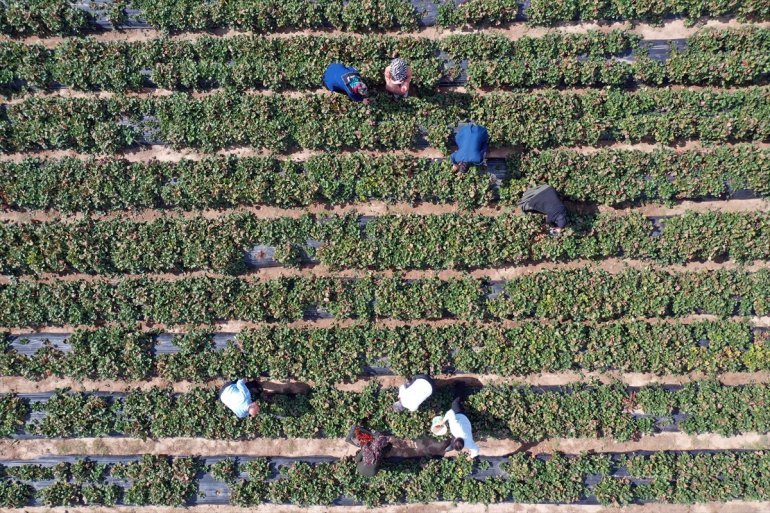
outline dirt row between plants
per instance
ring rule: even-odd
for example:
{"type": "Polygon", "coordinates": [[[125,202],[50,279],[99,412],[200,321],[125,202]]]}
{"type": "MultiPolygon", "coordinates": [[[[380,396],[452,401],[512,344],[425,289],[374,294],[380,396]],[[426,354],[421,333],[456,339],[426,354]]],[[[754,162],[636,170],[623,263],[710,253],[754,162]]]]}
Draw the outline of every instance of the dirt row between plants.
{"type": "MultiPolygon", "coordinates": [[[[391,203],[379,200],[333,206],[317,203],[306,207],[286,208],[267,206],[244,207],[185,211],[177,209],[161,209],[121,210],[98,214],[79,213],[67,214],[56,211],[28,210],[24,211],[0,211],[0,222],[10,222],[19,224],[56,221],[72,223],[87,219],[106,221],[119,219],[137,222],[147,222],[162,218],[189,219],[201,218],[216,219],[239,213],[250,213],[261,219],[293,218],[297,219],[308,213],[318,215],[341,215],[356,213],[364,216],[403,215],[427,216],[456,213],[469,213],[493,217],[512,212],[523,213],[520,208],[510,205],[498,205],[469,210],[461,208],[457,203],[440,204],[425,202],[414,204],[401,202],[391,203]]],[[[770,201],[766,198],[692,201],[688,200],[679,202],[672,206],[651,203],[636,207],[615,208],[610,206],[565,202],[569,210],[577,212],[589,212],[612,213],[620,215],[636,212],[652,217],[681,215],[686,212],[770,212],[770,201]]]]}
{"type": "MultiPolygon", "coordinates": [[[[225,456],[262,456],[305,457],[316,456],[337,457],[352,456],[357,450],[342,439],[260,439],[243,441],[213,440],[197,438],[165,438],[150,440],[116,438],[101,438],[0,440],[0,453],[5,460],[26,460],[60,455],[121,456],[148,454],[179,456],[197,455],[202,457],[225,456]]],[[[490,439],[477,441],[482,456],[505,456],[524,450],[532,454],[550,454],[557,452],[568,454],[579,454],[585,452],[607,453],[651,451],[724,450],[770,450],[770,434],[750,433],[729,437],[713,434],[690,435],[669,432],[652,435],[644,435],[637,441],[621,442],[611,439],[578,438],[574,439],[549,439],[531,446],[522,447],[522,443],[507,439],[490,439]]],[[[395,457],[417,457],[422,455],[411,440],[394,440],[395,457]]]]}
{"type": "MultiPolygon", "coordinates": [[[[163,162],[178,162],[184,160],[201,160],[207,157],[232,155],[240,157],[271,156],[280,160],[303,161],[315,156],[328,154],[328,151],[302,149],[276,155],[267,150],[243,146],[235,146],[208,153],[197,151],[193,149],[175,149],[163,144],[143,145],[114,153],[110,155],[102,155],[79,153],[73,150],[43,150],[34,152],[0,153],[0,162],[7,161],[18,162],[28,158],[57,159],[68,157],[85,160],[95,158],[120,158],[132,162],[147,162],[155,160],[163,162]]],[[[680,141],[672,145],[641,143],[632,144],[623,142],[601,141],[594,146],[560,147],[553,149],[571,150],[584,154],[590,154],[605,150],[630,150],[651,152],[657,149],[667,149],[679,152],[692,150],[697,151],[706,150],[714,147],[705,145],[698,141],[680,141]]],[[[373,156],[394,155],[409,156],[419,158],[444,159],[449,157],[436,148],[379,151],[373,150],[335,151],[334,154],[344,155],[352,153],[360,153],[373,156]]],[[[488,153],[488,158],[505,158],[512,154],[525,152],[521,147],[503,147],[491,149],[488,153]]],[[[762,149],[770,148],[770,142],[739,143],[762,149]]],[[[733,147],[739,144],[725,143],[719,147],[733,147]]]]}
{"type": "MultiPolygon", "coordinates": [[[[712,19],[688,27],[682,19],[667,21],[661,24],[634,23],[628,22],[596,23],[565,23],[552,27],[532,27],[523,22],[512,23],[508,26],[500,27],[445,29],[438,27],[426,27],[409,32],[390,31],[381,35],[422,37],[430,39],[440,39],[453,34],[483,33],[499,35],[514,40],[524,37],[541,37],[550,33],[585,33],[591,30],[606,32],[613,30],[629,30],[645,39],[660,40],[686,38],[704,28],[736,28],[748,26],[755,27],[770,27],[770,22],[743,23],[735,19],[712,19]]],[[[116,41],[142,41],[164,37],[164,31],[152,29],[122,29],[89,35],[94,39],[105,42],[116,41]]],[[[254,35],[254,32],[225,29],[219,29],[208,32],[186,32],[169,36],[173,40],[195,40],[206,36],[223,38],[246,35],[254,35]]],[[[273,38],[286,38],[311,35],[318,36],[367,35],[338,30],[298,30],[281,32],[270,34],[258,34],[273,38]]],[[[0,35],[0,41],[16,40],[29,44],[41,44],[49,48],[55,48],[67,38],[59,37],[33,37],[14,39],[0,35]]]]}
{"type": "MultiPolygon", "coordinates": [[[[380,271],[361,269],[332,270],[325,264],[309,264],[299,268],[290,268],[281,266],[258,268],[237,276],[241,280],[252,283],[284,277],[300,277],[304,276],[358,279],[370,276],[392,277],[398,276],[408,280],[431,278],[437,278],[441,280],[460,279],[468,276],[479,279],[483,278],[493,281],[503,281],[547,270],[565,270],[587,268],[617,274],[629,269],[656,270],[672,272],[728,270],[738,269],[753,272],[770,268],[770,261],[763,261],[746,264],[730,261],[719,262],[711,261],[681,264],[663,265],[649,261],[614,258],[588,260],[580,259],[567,262],[544,262],[535,264],[466,270],[384,270],[380,271]]],[[[39,275],[12,276],[0,274],[0,285],[16,282],[48,283],[73,281],[118,283],[123,280],[144,278],[170,282],[195,277],[230,278],[234,276],[208,271],[193,271],[181,273],[151,273],[141,274],[121,273],[116,275],[73,273],[65,274],[43,273],[39,275]]]]}
{"type": "MultiPolygon", "coordinates": [[[[734,372],[712,375],[702,372],[696,372],[680,375],[657,375],[652,373],[563,371],[551,373],[540,373],[521,376],[505,376],[489,374],[442,374],[433,376],[439,386],[449,386],[456,381],[466,382],[469,386],[511,384],[551,387],[585,383],[589,384],[597,382],[607,384],[619,382],[631,387],[641,387],[653,384],[670,385],[683,385],[689,382],[714,378],[726,386],[737,386],[751,384],[770,384],[770,372],[734,372]]],[[[154,387],[169,388],[178,393],[184,393],[199,387],[219,388],[225,383],[224,379],[213,380],[206,383],[194,383],[187,381],[168,381],[158,377],[142,381],[116,380],[85,380],[51,377],[37,381],[15,376],[0,376],[0,393],[34,394],[54,391],[61,388],[67,388],[75,392],[98,392],[123,393],[133,390],[148,390],[154,387]]],[[[335,385],[337,389],[349,392],[360,392],[369,384],[375,382],[386,388],[395,388],[405,383],[406,378],[394,375],[363,377],[354,382],[335,385]]],[[[300,382],[293,380],[278,380],[266,379],[262,381],[266,390],[278,393],[303,393],[313,386],[313,382],[300,382]]]]}
{"type": "MultiPolygon", "coordinates": [[[[520,321],[506,320],[500,321],[471,322],[455,319],[428,320],[424,319],[407,321],[392,319],[381,319],[371,322],[354,319],[328,319],[302,320],[285,323],[274,322],[224,321],[207,324],[172,324],[137,322],[128,324],[142,331],[157,331],[173,334],[181,334],[193,329],[206,329],[221,333],[238,333],[244,330],[268,327],[279,327],[319,329],[334,327],[347,327],[359,324],[371,324],[377,327],[424,326],[442,327],[457,324],[468,324],[509,328],[519,326],[532,320],[520,321]]],[[[79,329],[92,329],[96,325],[48,325],[32,328],[0,327],[0,332],[7,333],[12,336],[45,333],[67,334],[79,329]]],[[[635,320],[653,323],[680,323],[689,324],[701,321],[714,321],[720,319],[716,315],[698,314],[682,317],[660,318],[625,318],[629,320],[635,320]]],[[[745,320],[758,328],[770,328],[770,316],[762,317],[736,317],[735,319],[745,320]]],[[[108,327],[125,326],[126,323],[107,322],[98,324],[99,327],[108,327]]],[[[557,320],[539,320],[543,324],[558,324],[557,320]]],[[[588,324],[590,320],[583,323],[588,324]]]]}
{"type": "Polygon", "coordinates": [[[731,501],[724,503],[714,502],[694,505],[680,504],[659,504],[629,505],[621,508],[596,505],[542,504],[503,503],[491,505],[442,502],[407,504],[370,508],[363,506],[315,506],[307,507],[299,506],[266,504],[249,508],[225,505],[213,505],[182,507],[144,507],[124,506],[100,507],[90,506],[53,508],[38,506],[24,510],[16,509],[0,508],[0,513],[18,513],[22,511],[28,511],[36,513],[424,513],[428,511],[432,513],[725,513],[767,513],[770,509],[770,502],[731,501]]]}
{"type": "MultiPolygon", "coordinates": [[[[140,91],[128,91],[119,93],[111,91],[82,91],[65,87],[52,91],[33,92],[17,94],[10,99],[0,101],[2,105],[11,106],[21,104],[31,98],[79,98],[102,99],[129,97],[144,99],[166,97],[176,93],[181,94],[185,91],[160,88],[144,88],[140,91]]],[[[279,96],[287,98],[302,98],[309,94],[320,95],[329,95],[336,94],[320,87],[316,89],[290,89],[274,90],[267,88],[250,88],[239,92],[244,96],[279,96]]],[[[477,96],[484,96],[497,93],[512,92],[511,88],[469,87],[460,85],[436,86],[435,93],[471,93],[477,96]]],[[[678,91],[686,90],[690,91],[735,92],[754,86],[737,86],[723,87],[715,86],[685,85],[680,84],[661,86],[652,86],[640,84],[637,87],[654,88],[664,88],[669,90],[678,91]]],[[[187,96],[198,99],[216,95],[225,92],[225,88],[220,87],[202,91],[186,92],[187,96]]],[[[565,91],[574,94],[583,94],[600,91],[602,88],[590,87],[572,87],[565,91]]],[[[554,88],[547,86],[529,88],[528,91],[534,93],[554,90],[554,88]]]]}

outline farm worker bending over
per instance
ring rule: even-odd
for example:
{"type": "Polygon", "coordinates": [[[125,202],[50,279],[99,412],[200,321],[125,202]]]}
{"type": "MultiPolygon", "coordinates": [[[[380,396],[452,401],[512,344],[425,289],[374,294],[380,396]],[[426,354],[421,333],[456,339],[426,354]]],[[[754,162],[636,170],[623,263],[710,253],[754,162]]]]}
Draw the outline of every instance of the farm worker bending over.
{"type": "Polygon", "coordinates": [[[545,184],[526,190],[518,204],[524,212],[537,212],[546,215],[546,222],[557,227],[555,231],[558,233],[567,223],[567,212],[566,208],[559,198],[555,189],[547,184],[545,184]]]}
{"type": "Polygon", "coordinates": [[[377,472],[386,453],[390,451],[392,447],[388,437],[379,433],[373,433],[368,430],[358,426],[353,426],[349,432],[346,441],[359,448],[354,459],[358,473],[366,477],[373,477],[377,472]]]}
{"type": "Polygon", "coordinates": [[[451,160],[454,165],[452,170],[457,171],[465,172],[471,164],[475,165],[479,165],[483,164],[486,157],[486,153],[488,149],[489,137],[487,129],[481,126],[474,124],[469,124],[462,127],[457,133],[455,139],[459,149],[451,155],[451,160]]]}
{"type": "Polygon", "coordinates": [[[471,458],[477,457],[479,453],[479,449],[475,443],[473,437],[471,424],[467,416],[463,413],[463,409],[461,403],[464,393],[464,385],[460,382],[455,383],[455,396],[450,410],[446,412],[443,421],[448,423],[450,433],[454,437],[447,449],[447,451],[453,450],[460,451],[467,449],[471,458]]]}
{"type": "Polygon", "coordinates": [[[412,412],[417,411],[419,407],[426,399],[432,395],[433,389],[433,380],[427,375],[422,374],[413,377],[411,381],[399,387],[398,401],[393,404],[393,409],[400,412],[406,409],[412,412]]]}
{"type": "Polygon", "coordinates": [[[392,94],[405,97],[408,96],[409,89],[412,76],[410,68],[402,58],[396,58],[391,61],[390,65],[386,67],[384,74],[386,87],[386,91],[392,94]]]}
{"type": "Polygon", "coordinates": [[[347,94],[349,98],[356,102],[362,102],[368,95],[368,88],[361,79],[359,72],[354,67],[349,67],[339,63],[332,63],[327,68],[323,76],[323,82],[326,88],[333,92],[341,92],[347,94]]]}
{"type": "Polygon", "coordinates": [[[233,411],[238,418],[244,418],[248,416],[256,416],[259,412],[259,405],[252,401],[251,391],[248,388],[244,379],[241,379],[236,382],[231,381],[227,383],[220,389],[219,396],[221,401],[229,408],[233,411]]]}

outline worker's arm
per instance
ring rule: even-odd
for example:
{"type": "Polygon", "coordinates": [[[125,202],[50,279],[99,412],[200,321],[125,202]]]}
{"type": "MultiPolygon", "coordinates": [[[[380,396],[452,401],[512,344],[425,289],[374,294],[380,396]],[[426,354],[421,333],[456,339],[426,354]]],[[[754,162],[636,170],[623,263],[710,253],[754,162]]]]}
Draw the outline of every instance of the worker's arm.
{"type": "Polygon", "coordinates": [[[488,150],[489,144],[489,136],[485,137],[481,147],[480,151],[485,158],[485,156],[488,150]]]}
{"type": "Polygon", "coordinates": [[[245,379],[239,379],[236,383],[238,390],[242,393],[245,398],[247,402],[251,402],[251,394],[247,386],[246,385],[245,379]]]}
{"type": "Polygon", "coordinates": [[[443,422],[452,422],[456,420],[455,413],[452,409],[448,410],[443,418],[443,422]]]}

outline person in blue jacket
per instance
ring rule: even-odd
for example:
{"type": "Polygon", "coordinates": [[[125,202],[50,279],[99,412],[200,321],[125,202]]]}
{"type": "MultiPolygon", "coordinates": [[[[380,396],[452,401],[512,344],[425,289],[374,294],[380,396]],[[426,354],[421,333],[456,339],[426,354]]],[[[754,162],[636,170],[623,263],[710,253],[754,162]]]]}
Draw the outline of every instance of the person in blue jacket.
{"type": "Polygon", "coordinates": [[[470,165],[480,165],[484,162],[488,148],[489,136],[487,129],[481,126],[474,124],[469,124],[462,127],[457,133],[455,139],[459,149],[451,155],[451,160],[454,165],[452,170],[466,172],[470,165]]]}
{"type": "Polygon", "coordinates": [[[358,71],[354,68],[335,62],[328,66],[323,76],[323,82],[325,87],[332,92],[341,92],[346,94],[351,99],[356,102],[362,102],[368,95],[368,88],[362,80],[358,71]]]}

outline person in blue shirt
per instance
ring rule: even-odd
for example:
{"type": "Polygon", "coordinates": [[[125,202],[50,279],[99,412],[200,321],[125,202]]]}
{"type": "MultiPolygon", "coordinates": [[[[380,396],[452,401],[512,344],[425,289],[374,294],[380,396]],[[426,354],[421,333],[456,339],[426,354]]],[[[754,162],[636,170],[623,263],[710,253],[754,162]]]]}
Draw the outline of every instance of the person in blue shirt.
{"type": "Polygon", "coordinates": [[[489,136],[487,129],[481,126],[474,124],[469,124],[462,127],[457,133],[455,139],[459,149],[451,155],[451,160],[454,165],[452,170],[466,172],[470,165],[480,165],[484,162],[488,148],[489,136]]]}
{"type": "Polygon", "coordinates": [[[229,408],[233,411],[238,418],[244,418],[248,416],[256,416],[259,412],[259,405],[252,400],[251,392],[244,379],[241,379],[236,382],[231,381],[227,383],[220,389],[219,396],[221,401],[229,408]]]}
{"type": "Polygon", "coordinates": [[[342,92],[355,102],[362,102],[368,95],[368,88],[361,79],[359,72],[354,68],[338,63],[332,63],[327,68],[323,76],[323,81],[324,85],[329,91],[336,92],[342,92]]]}

